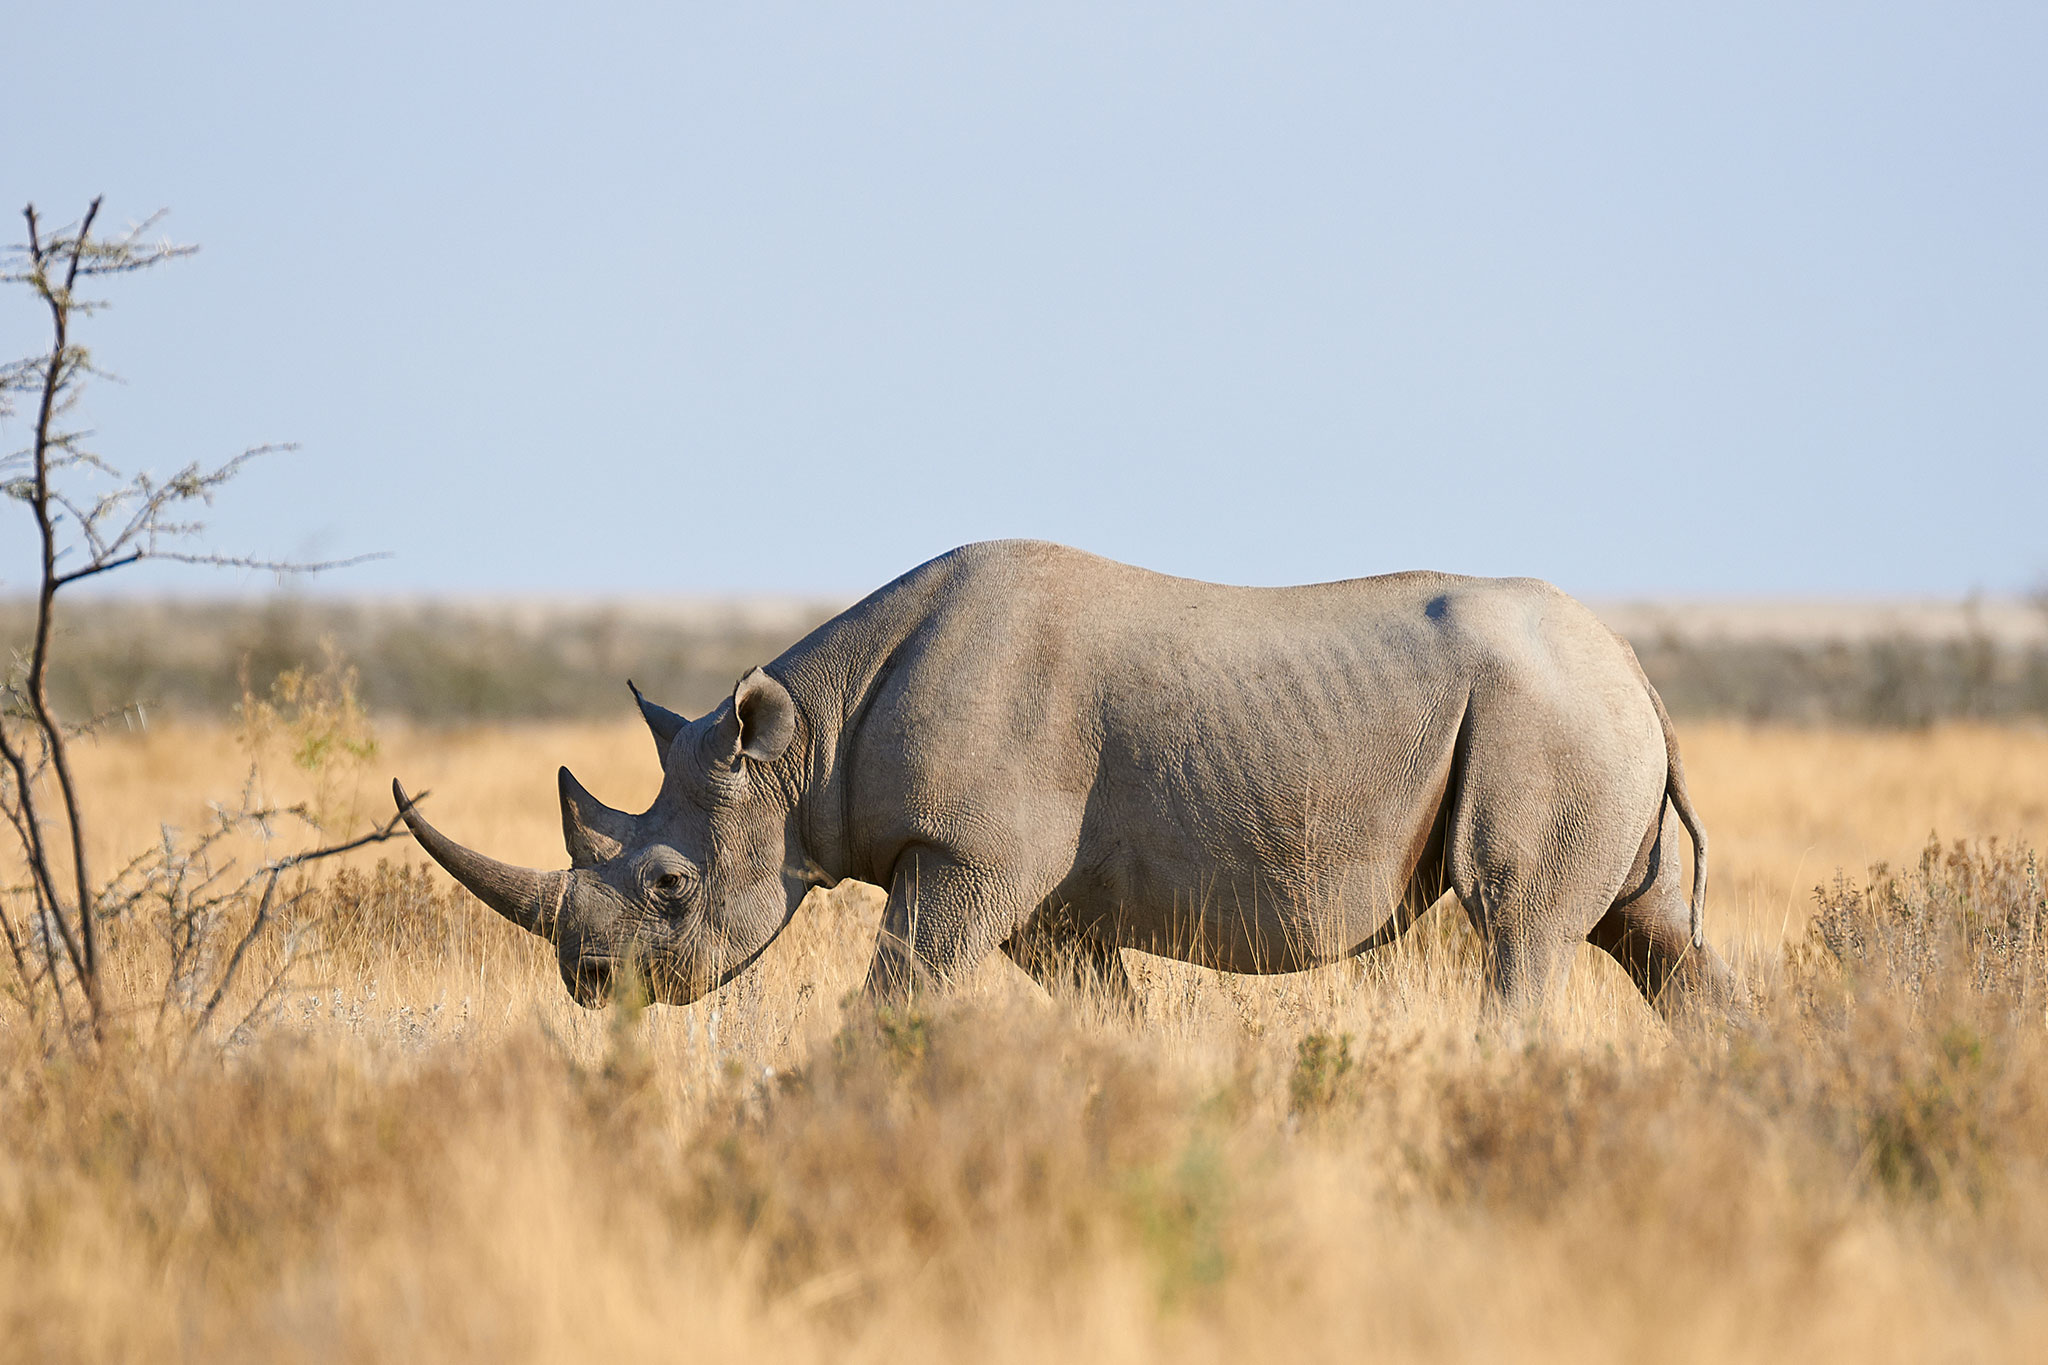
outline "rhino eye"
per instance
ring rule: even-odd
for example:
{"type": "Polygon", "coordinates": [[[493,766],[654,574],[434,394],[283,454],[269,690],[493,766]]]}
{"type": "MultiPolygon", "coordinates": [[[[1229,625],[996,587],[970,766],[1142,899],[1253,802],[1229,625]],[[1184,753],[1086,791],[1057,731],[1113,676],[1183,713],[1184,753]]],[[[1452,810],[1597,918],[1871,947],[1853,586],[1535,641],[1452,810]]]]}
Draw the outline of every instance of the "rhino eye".
{"type": "Polygon", "coordinates": [[[648,859],[639,869],[639,877],[643,895],[677,905],[688,898],[699,880],[696,869],[683,859],[663,855],[648,859]]]}

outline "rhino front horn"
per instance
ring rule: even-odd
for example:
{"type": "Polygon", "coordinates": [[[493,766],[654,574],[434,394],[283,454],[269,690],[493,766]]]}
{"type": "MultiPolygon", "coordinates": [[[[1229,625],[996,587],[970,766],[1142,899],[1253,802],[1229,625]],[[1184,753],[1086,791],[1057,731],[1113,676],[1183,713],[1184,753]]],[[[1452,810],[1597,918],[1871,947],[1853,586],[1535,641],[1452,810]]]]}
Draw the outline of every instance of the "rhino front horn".
{"type": "Polygon", "coordinates": [[[392,791],[398,810],[417,842],[439,865],[481,901],[518,926],[553,941],[557,919],[570,874],[565,871],[544,872],[503,863],[474,852],[445,837],[419,815],[401,784],[394,778],[392,791]]]}

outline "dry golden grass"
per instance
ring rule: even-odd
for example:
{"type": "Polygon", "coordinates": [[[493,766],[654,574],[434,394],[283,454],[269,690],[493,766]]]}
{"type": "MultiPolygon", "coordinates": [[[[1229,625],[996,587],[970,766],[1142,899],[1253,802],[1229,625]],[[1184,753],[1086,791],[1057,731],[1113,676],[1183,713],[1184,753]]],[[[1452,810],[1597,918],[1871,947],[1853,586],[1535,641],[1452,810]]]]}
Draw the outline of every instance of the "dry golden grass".
{"type": "MultiPolygon", "coordinates": [[[[1672,1038],[1601,957],[1583,957],[1547,1033],[1511,1046],[1474,1038],[1478,973],[1467,932],[1440,912],[1382,959],[1294,977],[1250,981],[1135,959],[1148,1018],[1135,1028],[1044,999],[999,961],[929,1012],[877,1021],[840,1005],[866,965],[880,896],[852,885],[818,897],[749,977],[688,1010],[587,1014],[567,1001],[546,951],[424,873],[376,872],[374,853],[324,887],[324,951],[300,962],[279,1008],[182,1069],[137,1046],[91,1066],[39,1057],[10,1011],[0,1066],[0,1325],[10,1358],[290,1360],[817,1359],[1966,1359],[2031,1357],[2048,1316],[2048,1058],[2032,937],[1982,930],[1983,905],[2036,928],[2024,864],[1978,857],[1891,901],[1836,901],[1832,914],[1864,955],[1846,977],[1805,942],[1814,885],[1879,859],[1911,864],[1931,831],[2048,843],[2048,733],[1958,727],[1902,736],[1691,726],[1684,731],[1694,793],[1715,841],[1710,933],[1746,960],[1764,992],[1758,1029],[1729,1038],[1672,1038]],[[1988,951],[2019,965],[2001,975],[1965,970],[1988,951]]],[[[555,764],[619,806],[644,804],[657,780],[645,731],[626,726],[386,733],[380,755],[319,793],[328,809],[382,816],[390,774],[432,791],[435,821],[464,841],[516,861],[559,864],[555,764]]],[[[105,741],[88,758],[102,865],[239,783],[247,757],[228,732],[190,729],[105,741]]],[[[116,953],[131,994],[151,984],[139,925],[116,953]]]]}

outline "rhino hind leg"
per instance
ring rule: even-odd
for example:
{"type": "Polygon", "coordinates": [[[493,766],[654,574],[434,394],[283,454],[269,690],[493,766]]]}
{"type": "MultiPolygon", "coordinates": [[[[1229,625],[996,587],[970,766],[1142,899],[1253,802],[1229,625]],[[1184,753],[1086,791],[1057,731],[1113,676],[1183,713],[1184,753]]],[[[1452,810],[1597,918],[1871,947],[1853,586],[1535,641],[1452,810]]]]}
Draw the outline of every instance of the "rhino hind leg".
{"type": "Polygon", "coordinates": [[[1614,958],[1654,1009],[1672,1025],[1718,1022],[1736,1017],[1743,1009],[1738,979],[1712,947],[1692,947],[1688,873],[1681,853],[1684,837],[1675,814],[1666,805],[1660,825],[1653,830],[1619,898],[1588,934],[1586,940],[1614,958]]]}
{"type": "Polygon", "coordinates": [[[1093,1002],[1112,1014],[1135,1019],[1139,1014],[1138,1001],[1118,948],[1081,930],[1064,907],[1047,905],[1042,908],[1001,946],[1004,953],[1055,999],[1075,999],[1093,1002]]]}
{"type": "Polygon", "coordinates": [[[1496,1030],[1541,1020],[1553,980],[1567,972],[1579,948],[1623,893],[1647,843],[1643,818],[1625,814],[1662,800],[1667,768],[1664,750],[1638,752],[1642,735],[1628,733],[1643,716],[1586,717],[1556,698],[1475,696],[1462,727],[1445,842],[1446,875],[1481,939],[1487,960],[1481,1019],[1496,1030]],[[1572,733],[1574,745],[1561,746],[1558,735],[1572,733]]]}
{"type": "Polygon", "coordinates": [[[1542,1021],[1552,983],[1569,967],[1576,936],[1558,933],[1550,915],[1538,912],[1538,899],[1525,894],[1496,897],[1482,892],[1459,897],[1481,938],[1485,957],[1485,977],[1481,997],[1481,1022],[1494,1031],[1542,1021]]]}
{"type": "Polygon", "coordinates": [[[1505,803],[1468,808],[1467,818],[1453,821],[1448,858],[1450,883],[1484,945],[1486,972],[1481,1001],[1482,1021],[1495,1031],[1542,1020],[1553,983],[1570,969],[1578,945],[1604,916],[1622,886],[1631,848],[1595,829],[1581,829],[1575,837],[1552,824],[1529,819],[1526,811],[1505,803]]]}

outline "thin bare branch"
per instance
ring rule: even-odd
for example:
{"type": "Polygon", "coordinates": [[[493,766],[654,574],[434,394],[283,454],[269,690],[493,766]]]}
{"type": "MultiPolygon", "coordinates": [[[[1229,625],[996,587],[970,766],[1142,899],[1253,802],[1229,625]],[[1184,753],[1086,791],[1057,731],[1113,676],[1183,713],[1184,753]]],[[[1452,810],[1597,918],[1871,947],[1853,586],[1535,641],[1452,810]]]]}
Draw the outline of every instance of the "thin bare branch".
{"type": "Polygon", "coordinates": [[[356,839],[295,854],[268,864],[263,871],[267,878],[255,917],[238,943],[220,979],[192,1027],[191,1037],[195,1039],[203,1034],[238,974],[247,953],[269,922],[277,884],[284,873],[312,862],[336,856],[398,837],[402,830],[402,816],[395,815],[383,825],[356,839]]]}

